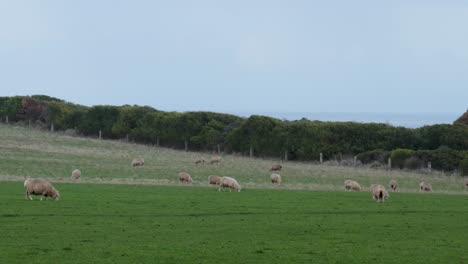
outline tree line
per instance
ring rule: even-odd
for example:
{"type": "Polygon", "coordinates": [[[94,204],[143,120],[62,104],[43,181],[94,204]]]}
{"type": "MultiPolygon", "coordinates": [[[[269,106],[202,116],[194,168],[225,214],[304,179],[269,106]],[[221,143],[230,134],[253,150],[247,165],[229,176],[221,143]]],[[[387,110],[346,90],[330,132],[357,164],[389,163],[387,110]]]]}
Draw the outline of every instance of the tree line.
{"type": "MultiPolygon", "coordinates": [[[[73,129],[83,136],[96,136],[100,133],[103,138],[114,139],[126,139],[139,143],[199,151],[221,151],[228,153],[293,160],[318,160],[321,152],[324,159],[340,159],[344,157],[357,155],[363,162],[367,162],[369,152],[381,151],[389,153],[398,149],[413,151],[406,159],[416,156],[424,162],[433,158],[431,153],[451,151],[458,157],[465,157],[468,146],[468,126],[461,124],[442,124],[426,126],[414,129],[378,123],[334,122],[313,121],[305,119],[293,121],[281,120],[265,116],[253,115],[247,118],[226,114],[210,112],[168,112],[160,111],[148,106],[126,105],[121,106],[101,105],[90,107],[75,104],[44,95],[29,96],[0,97],[0,116],[5,122],[8,116],[9,122],[31,122],[48,127],[53,125],[55,130],[73,129]]],[[[378,161],[380,157],[373,160],[378,161]]]]}

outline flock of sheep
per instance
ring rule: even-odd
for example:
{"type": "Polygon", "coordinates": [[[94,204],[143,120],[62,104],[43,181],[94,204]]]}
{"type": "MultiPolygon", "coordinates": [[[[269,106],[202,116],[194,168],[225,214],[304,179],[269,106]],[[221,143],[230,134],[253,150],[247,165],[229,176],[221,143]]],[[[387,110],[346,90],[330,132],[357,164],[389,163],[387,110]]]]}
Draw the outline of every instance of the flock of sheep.
{"type": "MultiPolygon", "coordinates": [[[[24,182],[25,194],[25,199],[33,200],[31,195],[41,195],[41,200],[49,198],[56,200],[60,198],[59,192],[46,180],[27,177],[24,182]]],[[[208,176],[208,184],[218,186],[218,191],[227,189],[239,192],[241,191],[241,187],[238,182],[234,178],[226,176],[208,176]]],[[[389,198],[389,193],[382,184],[373,184],[369,187],[373,199],[378,202],[383,202],[389,198]]],[[[350,191],[361,191],[361,186],[355,181],[349,179],[344,181],[345,190],[350,191]]],[[[182,172],[178,174],[180,182],[190,184],[194,183],[193,182],[191,175],[185,172],[182,172]]],[[[279,185],[281,184],[281,176],[277,173],[273,173],[270,177],[272,183],[279,185]]],[[[432,191],[432,185],[423,181],[419,186],[419,191],[432,191]]],[[[139,158],[132,160],[131,164],[134,168],[144,166],[144,159],[139,158]]],[[[74,169],[70,177],[73,180],[78,180],[81,176],[81,171],[78,169],[74,169]]],[[[392,179],[389,183],[389,188],[393,191],[397,191],[398,185],[396,180],[392,179]]],[[[218,156],[213,156],[209,162],[210,164],[222,162],[222,158],[218,156]]],[[[281,171],[282,165],[276,164],[271,167],[270,171],[276,172],[281,171]]],[[[465,188],[468,187],[468,178],[464,178],[464,184],[465,188]]],[[[194,162],[197,164],[204,163],[204,159],[200,159],[194,162]]]]}
{"type": "MultiPolygon", "coordinates": [[[[389,194],[388,192],[383,185],[379,184],[373,184],[369,187],[373,199],[378,202],[384,202],[386,198],[387,199],[389,198],[389,194]]],[[[361,186],[356,181],[350,180],[345,180],[344,184],[345,188],[345,190],[350,191],[359,191],[361,190],[361,186]]],[[[432,191],[432,185],[423,181],[422,181],[419,186],[419,190],[422,191],[432,191]]],[[[396,180],[392,179],[389,183],[389,186],[392,191],[397,191],[398,185],[396,180]]],[[[468,179],[467,177],[464,181],[465,188],[466,187],[468,187],[468,179]]]]}
{"type": "MultiPolygon", "coordinates": [[[[218,191],[225,190],[227,187],[231,191],[233,190],[239,192],[241,191],[241,187],[237,181],[237,180],[231,177],[225,176],[222,177],[218,176],[208,176],[208,184],[218,186],[218,191]]],[[[180,172],[179,175],[179,182],[191,184],[194,182],[189,174],[185,172],[180,172]]],[[[274,173],[270,175],[272,184],[281,184],[281,177],[278,173],[274,173]]],[[[210,159],[209,163],[211,164],[216,163],[220,163],[222,160],[222,158],[218,156],[215,156],[210,159]]],[[[270,171],[279,171],[282,169],[282,165],[276,164],[271,167],[270,171]]],[[[204,159],[195,160],[195,164],[205,163],[204,159]]]]}

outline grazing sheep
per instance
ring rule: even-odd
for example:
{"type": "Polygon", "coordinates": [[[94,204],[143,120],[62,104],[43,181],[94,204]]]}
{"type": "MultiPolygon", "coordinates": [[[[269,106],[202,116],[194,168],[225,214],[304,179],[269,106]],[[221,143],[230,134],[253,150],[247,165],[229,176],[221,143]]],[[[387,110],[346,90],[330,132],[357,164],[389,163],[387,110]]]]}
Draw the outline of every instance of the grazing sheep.
{"type": "Polygon", "coordinates": [[[277,184],[280,185],[281,181],[281,176],[278,174],[271,174],[270,179],[271,177],[271,181],[273,184],[277,184]]]}
{"type": "Polygon", "coordinates": [[[282,167],[280,164],[276,164],[272,166],[270,170],[271,171],[281,171],[282,167]]]}
{"type": "Polygon", "coordinates": [[[219,163],[223,160],[222,159],[220,156],[213,156],[210,160],[210,164],[219,163]]]}
{"type": "Polygon", "coordinates": [[[134,168],[136,167],[140,167],[139,166],[141,167],[144,166],[144,159],[140,158],[142,159],[133,159],[132,163],[131,164],[134,168]]]}
{"type": "Polygon", "coordinates": [[[58,200],[60,196],[59,192],[46,180],[42,179],[39,179],[27,178],[24,183],[25,193],[25,199],[33,200],[31,195],[40,195],[42,196],[40,200],[45,199],[49,197],[55,200],[58,200]]]}
{"type": "Polygon", "coordinates": [[[220,185],[221,181],[221,177],[219,176],[209,176],[208,179],[209,184],[214,185],[220,185]]]}
{"type": "Polygon", "coordinates": [[[241,190],[241,188],[237,181],[233,178],[225,176],[221,178],[221,183],[220,183],[218,191],[221,191],[222,188],[224,192],[224,188],[228,188],[231,190],[229,191],[235,190],[238,192],[242,191],[241,190]]]}
{"type": "Polygon", "coordinates": [[[345,189],[349,191],[356,190],[354,191],[359,191],[361,190],[361,186],[355,181],[351,180],[345,180],[344,185],[345,185],[345,189]]]}
{"type": "Polygon", "coordinates": [[[431,184],[427,183],[423,181],[420,184],[420,191],[428,191],[428,192],[432,191],[432,187],[431,184]]]}
{"type": "Polygon", "coordinates": [[[193,182],[192,178],[191,177],[188,173],[182,172],[180,173],[179,174],[179,181],[183,183],[186,182],[184,183],[192,184],[193,182]]]}
{"type": "Polygon", "coordinates": [[[195,163],[196,164],[200,164],[200,163],[204,164],[205,160],[204,162],[204,159],[198,159],[200,160],[196,160],[195,163]]]}
{"type": "Polygon", "coordinates": [[[384,202],[384,200],[389,198],[389,195],[384,186],[379,184],[372,184],[371,187],[372,198],[377,202],[384,202]]]}
{"type": "Polygon", "coordinates": [[[78,169],[74,169],[76,170],[73,170],[70,178],[73,180],[79,180],[81,176],[81,171],[78,169]]]}
{"type": "Polygon", "coordinates": [[[398,191],[397,190],[398,185],[396,180],[392,179],[389,183],[390,190],[394,191],[398,191]]]}

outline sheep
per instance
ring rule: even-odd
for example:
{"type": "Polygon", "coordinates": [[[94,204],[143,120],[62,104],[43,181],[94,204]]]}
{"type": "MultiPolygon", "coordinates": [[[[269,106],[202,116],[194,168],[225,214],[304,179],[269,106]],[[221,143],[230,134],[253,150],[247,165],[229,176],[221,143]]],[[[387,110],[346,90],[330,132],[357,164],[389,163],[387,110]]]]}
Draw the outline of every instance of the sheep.
{"type": "Polygon", "coordinates": [[[361,190],[361,186],[355,181],[351,180],[345,180],[344,185],[345,185],[345,189],[349,191],[350,191],[354,190],[359,191],[361,190]]]}
{"type": "Polygon", "coordinates": [[[420,191],[427,191],[429,192],[433,190],[431,184],[427,183],[423,181],[422,181],[419,186],[420,186],[420,191]]]}
{"type": "Polygon", "coordinates": [[[144,159],[140,158],[142,159],[133,159],[132,163],[130,164],[135,168],[141,166],[141,167],[144,166],[144,159]]]}
{"type": "Polygon", "coordinates": [[[224,192],[224,188],[228,188],[231,190],[229,191],[235,190],[238,192],[242,191],[241,190],[241,188],[237,181],[233,178],[225,176],[221,178],[221,182],[219,186],[218,191],[221,191],[222,187],[224,192]]]}
{"type": "Polygon", "coordinates": [[[389,195],[384,186],[379,184],[372,184],[371,187],[372,198],[377,202],[384,202],[384,200],[389,198],[389,195]]]}
{"type": "Polygon", "coordinates": [[[24,183],[25,193],[25,199],[28,200],[33,200],[33,199],[31,195],[42,195],[40,200],[45,199],[49,197],[55,200],[59,200],[60,195],[58,191],[46,180],[42,179],[27,178],[24,183]]]}
{"type": "Polygon", "coordinates": [[[71,175],[70,178],[72,180],[79,180],[81,176],[81,171],[78,169],[74,169],[76,170],[73,170],[71,175]]]}
{"type": "Polygon", "coordinates": [[[209,176],[208,179],[209,184],[214,185],[220,185],[221,181],[221,177],[217,176],[209,176]]]}
{"type": "Polygon", "coordinates": [[[468,177],[466,178],[464,178],[464,186],[465,188],[468,187],[468,177]]]}
{"type": "Polygon", "coordinates": [[[397,190],[398,185],[396,180],[392,179],[389,183],[390,190],[394,191],[398,191],[397,190]]]}
{"type": "Polygon", "coordinates": [[[271,181],[273,184],[277,184],[280,185],[281,181],[281,176],[278,174],[271,174],[270,179],[271,177],[271,181]]]}
{"type": "Polygon", "coordinates": [[[210,162],[210,164],[219,163],[223,160],[222,159],[220,156],[213,156],[210,160],[209,164],[210,162]]]}
{"type": "Polygon", "coordinates": [[[281,171],[282,167],[280,164],[275,164],[271,167],[270,171],[281,171]]]}
{"type": "Polygon", "coordinates": [[[180,174],[179,172],[179,181],[183,183],[192,184],[193,182],[193,181],[190,175],[189,174],[185,172],[181,172],[180,174]]]}

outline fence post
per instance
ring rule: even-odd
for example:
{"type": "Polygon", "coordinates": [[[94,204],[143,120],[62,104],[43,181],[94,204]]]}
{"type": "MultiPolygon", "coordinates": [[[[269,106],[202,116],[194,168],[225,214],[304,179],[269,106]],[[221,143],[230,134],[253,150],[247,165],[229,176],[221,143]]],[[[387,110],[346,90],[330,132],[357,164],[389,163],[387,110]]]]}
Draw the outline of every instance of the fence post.
{"type": "Polygon", "coordinates": [[[160,143],[160,139],[158,135],[157,139],[157,143],[156,143],[159,148],[160,143]]]}
{"type": "Polygon", "coordinates": [[[323,164],[323,153],[320,153],[320,164],[323,164]]]}
{"type": "Polygon", "coordinates": [[[7,114],[6,118],[6,122],[8,125],[9,121],[9,118],[7,114]]]}
{"type": "Polygon", "coordinates": [[[103,131],[99,130],[99,139],[102,139],[102,132],[103,131]]]}
{"type": "Polygon", "coordinates": [[[185,147],[185,151],[188,151],[188,142],[186,139],[184,142],[185,147]]]}
{"type": "Polygon", "coordinates": [[[219,155],[221,151],[220,150],[220,144],[217,144],[217,152],[219,155]]]}
{"type": "Polygon", "coordinates": [[[285,154],[284,158],[286,162],[288,159],[288,152],[286,149],[285,154]]]}
{"type": "Polygon", "coordinates": [[[428,169],[429,173],[431,173],[432,165],[430,160],[428,163],[428,169]]]}
{"type": "Polygon", "coordinates": [[[251,145],[250,148],[250,154],[249,152],[250,157],[253,157],[253,149],[251,145]]]}
{"type": "Polygon", "coordinates": [[[353,165],[354,166],[356,166],[357,160],[357,156],[354,156],[353,165]]]}
{"type": "Polygon", "coordinates": [[[52,122],[51,124],[50,131],[53,132],[54,132],[54,123],[52,122]]]}
{"type": "Polygon", "coordinates": [[[392,166],[391,158],[389,156],[388,161],[388,169],[391,170],[392,166]]]}
{"type": "Polygon", "coordinates": [[[31,120],[28,120],[28,127],[31,128],[31,120]]]}
{"type": "Polygon", "coordinates": [[[129,136],[127,132],[126,137],[126,142],[129,142],[129,136]]]}

